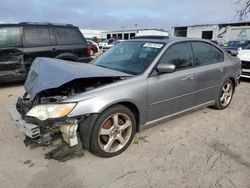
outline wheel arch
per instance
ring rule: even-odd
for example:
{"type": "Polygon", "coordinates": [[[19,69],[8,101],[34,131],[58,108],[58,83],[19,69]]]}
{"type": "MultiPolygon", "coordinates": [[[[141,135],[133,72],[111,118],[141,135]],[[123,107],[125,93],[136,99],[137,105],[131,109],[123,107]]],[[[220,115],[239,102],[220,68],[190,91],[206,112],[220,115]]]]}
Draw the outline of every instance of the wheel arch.
{"type": "Polygon", "coordinates": [[[233,85],[233,92],[234,92],[237,85],[236,79],[232,77],[227,78],[232,81],[233,85]]]}
{"type": "Polygon", "coordinates": [[[118,101],[108,105],[109,106],[106,106],[103,108],[102,109],[100,112],[100,113],[108,109],[109,108],[113,107],[111,106],[119,105],[119,104],[124,106],[131,110],[131,112],[135,115],[136,123],[136,132],[139,132],[140,130],[140,112],[138,106],[133,102],[126,100],[122,101],[118,101]]]}
{"type": "Polygon", "coordinates": [[[75,54],[71,53],[62,53],[58,55],[54,58],[58,59],[67,60],[75,61],[79,61],[79,59],[75,54]]]}
{"type": "Polygon", "coordinates": [[[92,113],[87,116],[81,123],[81,129],[79,126],[78,129],[79,133],[83,143],[86,148],[89,149],[90,147],[91,138],[90,136],[93,130],[93,128],[97,119],[99,115],[99,114],[112,107],[118,105],[122,105],[126,107],[131,110],[132,113],[135,114],[136,124],[136,132],[139,132],[140,130],[140,114],[139,109],[137,106],[137,105],[130,101],[118,101],[120,102],[116,102],[104,107],[100,112],[96,113],[92,113]]]}

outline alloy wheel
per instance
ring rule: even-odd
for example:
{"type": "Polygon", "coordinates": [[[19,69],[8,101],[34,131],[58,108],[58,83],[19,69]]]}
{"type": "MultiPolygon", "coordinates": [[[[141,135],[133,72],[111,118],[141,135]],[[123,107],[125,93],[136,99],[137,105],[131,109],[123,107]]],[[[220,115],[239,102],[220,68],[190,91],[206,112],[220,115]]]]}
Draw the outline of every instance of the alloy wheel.
{"type": "Polygon", "coordinates": [[[98,135],[98,142],[103,151],[110,153],[116,152],[122,149],[128,142],[132,134],[132,122],[131,120],[126,114],[122,113],[115,113],[107,118],[103,123],[100,128],[98,135]]]}
{"type": "Polygon", "coordinates": [[[223,107],[227,106],[230,102],[232,98],[233,92],[233,87],[231,83],[230,82],[226,82],[222,88],[222,90],[220,98],[220,102],[223,107]]]}

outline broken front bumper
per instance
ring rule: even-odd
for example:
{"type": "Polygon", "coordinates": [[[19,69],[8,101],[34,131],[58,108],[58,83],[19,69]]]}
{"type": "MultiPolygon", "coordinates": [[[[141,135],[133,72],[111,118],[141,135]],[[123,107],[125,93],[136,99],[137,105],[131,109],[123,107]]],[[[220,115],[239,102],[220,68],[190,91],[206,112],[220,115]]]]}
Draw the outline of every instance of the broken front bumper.
{"type": "Polygon", "coordinates": [[[40,137],[40,130],[39,126],[34,124],[28,123],[25,122],[22,118],[18,111],[17,111],[15,106],[14,105],[10,107],[9,111],[11,118],[14,122],[17,128],[21,130],[25,135],[31,138],[35,138],[40,137]]]}
{"type": "Polygon", "coordinates": [[[10,116],[14,123],[17,128],[26,135],[25,143],[28,145],[27,142],[32,143],[32,142],[41,145],[49,145],[51,140],[52,140],[52,136],[58,133],[61,133],[63,139],[70,147],[74,146],[78,144],[77,134],[78,122],[77,120],[73,120],[64,122],[63,123],[61,122],[52,128],[48,126],[44,127],[45,126],[35,124],[33,123],[29,123],[25,121],[17,110],[15,106],[14,105],[10,107],[9,112],[10,116]]]}

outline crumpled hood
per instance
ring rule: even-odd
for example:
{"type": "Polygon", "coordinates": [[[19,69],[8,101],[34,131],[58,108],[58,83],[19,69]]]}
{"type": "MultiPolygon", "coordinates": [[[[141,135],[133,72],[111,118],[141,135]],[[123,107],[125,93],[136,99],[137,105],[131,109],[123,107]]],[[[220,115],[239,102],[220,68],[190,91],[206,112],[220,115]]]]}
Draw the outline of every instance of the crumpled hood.
{"type": "Polygon", "coordinates": [[[24,85],[26,91],[29,95],[32,101],[39,92],[49,89],[57,88],[66,83],[79,78],[91,78],[91,77],[95,78],[100,77],[123,77],[132,76],[132,75],[117,71],[105,68],[91,64],[73,62],[55,59],[49,58],[36,58],[31,67],[24,85]]]}

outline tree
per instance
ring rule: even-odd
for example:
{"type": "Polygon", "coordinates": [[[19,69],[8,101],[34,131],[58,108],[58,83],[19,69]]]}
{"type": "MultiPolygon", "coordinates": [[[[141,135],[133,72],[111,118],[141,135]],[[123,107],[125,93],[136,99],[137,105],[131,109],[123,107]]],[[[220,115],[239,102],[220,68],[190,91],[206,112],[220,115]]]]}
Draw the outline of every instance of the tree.
{"type": "Polygon", "coordinates": [[[238,4],[240,4],[241,8],[241,9],[237,11],[237,16],[238,16],[240,21],[241,21],[245,18],[247,18],[247,16],[250,12],[250,0],[238,0],[233,3],[238,4]]]}

